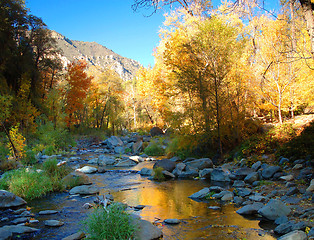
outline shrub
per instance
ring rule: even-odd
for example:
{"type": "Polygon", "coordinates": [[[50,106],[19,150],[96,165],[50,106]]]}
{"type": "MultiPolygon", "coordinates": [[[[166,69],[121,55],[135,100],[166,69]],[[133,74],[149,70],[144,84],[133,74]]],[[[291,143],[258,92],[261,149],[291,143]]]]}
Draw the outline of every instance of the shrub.
{"type": "Polygon", "coordinates": [[[296,136],[289,141],[283,144],[279,150],[278,149],[277,155],[282,156],[284,156],[295,159],[300,158],[305,158],[309,156],[313,157],[314,135],[314,121],[312,121],[309,125],[304,128],[300,135],[296,136]]]}
{"type": "Polygon", "coordinates": [[[197,142],[193,136],[176,136],[176,137],[172,139],[166,150],[167,156],[170,157],[177,156],[181,158],[179,159],[184,159],[188,157],[193,156],[193,151],[197,145],[197,142]]]}
{"type": "Polygon", "coordinates": [[[36,157],[35,156],[35,152],[32,150],[26,150],[25,155],[21,160],[21,163],[24,165],[34,165],[37,161],[36,157]]]}
{"type": "Polygon", "coordinates": [[[13,149],[13,147],[10,141],[8,141],[7,145],[10,150],[11,155],[14,156],[14,154],[16,154],[18,158],[23,158],[25,155],[26,140],[24,136],[19,132],[19,124],[16,124],[18,125],[12,127],[9,132],[10,138],[14,145],[14,148],[13,149]],[[16,152],[14,152],[14,149],[15,147],[16,152]]]}
{"type": "Polygon", "coordinates": [[[65,188],[65,186],[62,181],[62,178],[66,176],[69,172],[69,171],[64,165],[60,166],[57,166],[58,161],[55,159],[49,159],[44,162],[42,168],[43,166],[44,173],[50,178],[52,183],[53,191],[63,191],[65,188]]]}
{"type": "Polygon", "coordinates": [[[153,141],[144,149],[144,153],[150,156],[161,156],[165,154],[165,150],[164,150],[159,142],[155,142],[153,141]]]}
{"type": "Polygon", "coordinates": [[[28,200],[30,200],[41,197],[52,191],[53,189],[52,183],[50,178],[44,174],[33,170],[26,171],[25,169],[21,170],[15,171],[8,177],[7,185],[8,187],[7,189],[11,192],[19,196],[28,200]]]}
{"type": "Polygon", "coordinates": [[[84,229],[87,233],[88,239],[96,240],[101,239],[111,240],[124,239],[131,239],[134,232],[135,228],[130,222],[130,217],[121,206],[121,205],[117,203],[113,203],[105,209],[102,207],[96,208],[88,217],[83,223],[84,225],[84,229]]]}
{"type": "Polygon", "coordinates": [[[153,171],[153,179],[158,181],[162,181],[165,180],[165,177],[163,173],[162,172],[164,169],[161,167],[156,167],[158,168],[154,168],[153,171]]]}

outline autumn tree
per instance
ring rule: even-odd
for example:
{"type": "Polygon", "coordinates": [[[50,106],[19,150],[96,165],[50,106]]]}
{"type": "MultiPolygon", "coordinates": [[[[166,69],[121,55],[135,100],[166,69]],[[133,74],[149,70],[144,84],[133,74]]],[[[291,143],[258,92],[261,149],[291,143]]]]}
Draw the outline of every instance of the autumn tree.
{"type": "Polygon", "coordinates": [[[87,67],[87,63],[84,61],[76,61],[78,62],[73,62],[68,65],[68,70],[66,78],[68,85],[67,89],[65,93],[67,119],[66,117],[67,125],[69,128],[75,124],[79,125],[84,117],[83,114],[84,101],[86,97],[91,84],[92,77],[88,77],[85,71],[87,67]]]}

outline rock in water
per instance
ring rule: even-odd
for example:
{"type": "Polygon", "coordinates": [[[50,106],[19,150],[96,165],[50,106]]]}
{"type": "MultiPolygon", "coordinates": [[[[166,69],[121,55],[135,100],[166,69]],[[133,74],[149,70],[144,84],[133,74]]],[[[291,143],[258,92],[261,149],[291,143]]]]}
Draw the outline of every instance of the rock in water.
{"type": "Polygon", "coordinates": [[[135,238],[135,239],[146,240],[152,240],[161,238],[163,235],[162,231],[157,227],[148,221],[140,219],[137,215],[132,214],[130,215],[131,219],[131,222],[136,226],[134,234],[135,238]]]}
{"type": "Polygon", "coordinates": [[[160,160],[156,161],[156,162],[153,167],[154,168],[161,167],[165,170],[169,172],[171,172],[175,169],[176,165],[175,163],[168,159],[164,159],[160,160]]]}
{"type": "Polygon", "coordinates": [[[181,221],[178,219],[166,219],[163,221],[167,224],[179,224],[181,221]]]}
{"type": "Polygon", "coordinates": [[[302,231],[296,230],[282,236],[283,237],[278,238],[278,240],[305,240],[307,239],[307,235],[302,231]]]}
{"type": "Polygon", "coordinates": [[[203,189],[189,196],[189,198],[196,199],[201,199],[205,197],[206,197],[207,193],[208,195],[210,191],[209,192],[209,188],[203,188],[203,189]]]}
{"type": "Polygon", "coordinates": [[[0,190],[0,208],[4,208],[15,207],[23,205],[27,203],[26,201],[12,193],[4,190],[0,190]]]}
{"type": "Polygon", "coordinates": [[[56,220],[47,220],[44,222],[45,226],[54,227],[59,227],[65,224],[63,223],[65,222],[63,222],[56,220]]]}
{"type": "Polygon", "coordinates": [[[269,220],[275,220],[279,217],[284,216],[288,216],[291,211],[290,207],[286,205],[281,201],[276,199],[271,199],[267,204],[267,205],[262,208],[257,212],[264,217],[269,220]]]}
{"type": "Polygon", "coordinates": [[[83,185],[81,186],[77,186],[71,189],[69,192],[71,195],[77,194],[86,195],[90,195],[99,193],[99,188],[93,185],[83,185]]]}

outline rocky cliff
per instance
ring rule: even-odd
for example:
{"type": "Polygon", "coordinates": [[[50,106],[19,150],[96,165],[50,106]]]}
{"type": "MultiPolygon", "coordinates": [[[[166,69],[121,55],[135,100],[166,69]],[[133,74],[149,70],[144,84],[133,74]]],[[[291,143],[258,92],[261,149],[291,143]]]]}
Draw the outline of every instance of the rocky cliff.
{"type": "Polygon", "coordinates": [[[51,32],[53,38],[55,38],[57,43],[57,47],[61,49],[61,58],[65,66],[71,61],[78,59],[84,59],[91,65],[99,66],[105,69],[110,68],[117,72],[124,81],[131,80],[135,75],[137,71],[140,67],[140,65],[137,61],[127,58],[121,56],[109,49],[95,42],[85,42],[81,41],[71,40],[60,34],[54,31],[51,32]]]}

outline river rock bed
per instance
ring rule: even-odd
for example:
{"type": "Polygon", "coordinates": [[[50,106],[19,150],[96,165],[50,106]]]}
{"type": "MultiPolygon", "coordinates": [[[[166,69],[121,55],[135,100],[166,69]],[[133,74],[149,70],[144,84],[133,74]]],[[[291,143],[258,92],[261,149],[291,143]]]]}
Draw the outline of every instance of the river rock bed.
{"type": "MultiPolygon", "coordinates": [[[[232,203],[238,208],[237,214],[264,222],[269,222],[273,227],[263,231],[259,230],[261,235],[270,234],[285,239],[314,239],[314,210],[313,203],[314,195],[313,160],[297,160],[291,165],[287,165],[290,159],[281,158],[278,166],[272,165],[267,156],[263,156],[265,161],[258,161],[250,166],[245,158],[238,163],[230,163],[219,166],[215,166],[209,158],[181,160],[177,158],[157,160],[145,155],[137,155],[141,149],[141,143],[149,141],[149,137],[137,138],[139,137],[125,138],[112,137],[103,142],[88,144],[84,142],[73,149],[70,156],[39,156],[40,162],[53,157],[57,157],[61,164],[67,164],[75,170],[72,175],[81,174],[86,177],[86,182],[80,186],[72,189],[67,193],[61,193],[70,204],[79,203],[81,207],[78,211],[71,212],[72,205],[61,209],[56,206],[52,209],[47,207],[46,212],[34,212],[26,207],[25,202],[21,201],[21,205],[2,206],[0,225],[0,239],[21,238],[27,239],[35,237],[39,232],[48,231],[44,228],[64,228],[72,217],[86,215],[89,210],[88,204],[92,204],[96,199],[95,193],[105,195],[109,198],[113,196],[100,186],[100,182],[94,177],[105,173],[112,182],[115,178],[128,177],[132,175],[139,175],[151,181],[153,172],[151,167],[137,168],[137,164],[154,161],[153,168],[162,167],[164,176],[172,181],[191,179],[198,181],[204,180],[208,182],[208,186],[190,195],[190,198],[198,202],[216,201],[224,205],[232,203]],[[39,222],[37,218],[41,215],[45,215],[44,221],[39,222]],[[125,153],[125,149],[132,149],[132,152],[125,153]],[[306,231],[308,234],[303,238],[306,231]]],[[[143,187],[141,182],[134,182],[111,184],[110,189],[119,192],[134,190],[143,187]]],[[[189,220],[170,218],[164,219],[164,223],[174,222],[179,225],[189,222],[189,220]]],[[[221,206],[209,206],[210,211],[221,211],[221,206]]],[[[83,233],[77,228],[75,234],[83,238],[83,233]]],[[[130,210],[141,211],[145,206],[140,209],[130,206],[130,210]]]]}

